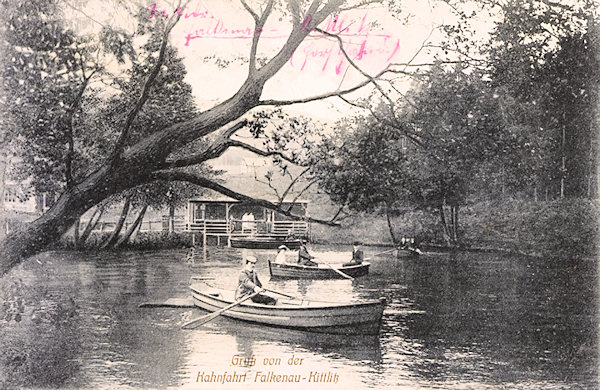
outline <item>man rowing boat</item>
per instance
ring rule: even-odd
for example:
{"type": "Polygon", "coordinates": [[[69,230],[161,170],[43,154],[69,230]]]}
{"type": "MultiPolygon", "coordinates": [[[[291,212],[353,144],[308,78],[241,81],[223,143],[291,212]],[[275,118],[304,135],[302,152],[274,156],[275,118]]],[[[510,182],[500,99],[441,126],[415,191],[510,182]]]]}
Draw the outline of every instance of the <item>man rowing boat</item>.
{"type": "Polygon", "coordinates": [[[311,260],[315,258],[315,257],[309,254],[309,253],[306,247],[306,243],[307,243],[306,239],[302,239],[300,249],[299,247],[298,260],[298,264],[308,266],[318,266],[318,263],[317,263],[311,260]]]}
{"type": "MultiPolygon", "coordinates": [[[[257,261],[256,257],[252,256],[246,256],[244,268],[240,273],[238,280],[238,285],[235,294],[236,301],[254,293],[258,293],[266,290],[262,288],[262,284],[259,279],[257,274],[254,269],[257,261]]],[[[251,298],[251,300],[256,303],[271,305],[275,305],[278,301],[276,299],[264,294],[258,294],[251,298]]]]}

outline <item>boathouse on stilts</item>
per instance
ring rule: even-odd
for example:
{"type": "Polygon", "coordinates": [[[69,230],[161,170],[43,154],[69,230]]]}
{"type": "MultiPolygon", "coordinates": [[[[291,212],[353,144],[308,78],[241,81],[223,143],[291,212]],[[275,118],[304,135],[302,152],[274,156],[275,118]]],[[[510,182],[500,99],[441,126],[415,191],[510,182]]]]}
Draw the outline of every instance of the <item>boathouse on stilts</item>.
{"type": "MultiPolygon", "coordinates": [[[[223,197],[218,199],[208,198],[198,198],[188,200],[186,209],[185,220],[186,231],[193,233],[194,245],[236,246],[235,243],[243,241],[250,242],[285,242],[291,240],[305,239],[310,240],[310,223],[305,220],[297,220],[270,209],[235,200],[230,198],[223,197]]],[[[298,200],[294,202],[282,202],[281,208],[299,216],[307,217],[308,201],[298,200]]]]}

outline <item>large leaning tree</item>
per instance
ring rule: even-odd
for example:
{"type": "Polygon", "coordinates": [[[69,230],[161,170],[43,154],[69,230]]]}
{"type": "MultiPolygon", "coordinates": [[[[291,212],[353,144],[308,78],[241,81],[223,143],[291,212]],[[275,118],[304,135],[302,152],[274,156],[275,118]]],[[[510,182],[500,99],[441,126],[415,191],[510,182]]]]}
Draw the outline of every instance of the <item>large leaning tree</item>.
{"type": "MultiPolygon", "coordinates": [[[[83,39],[79,40],[73,32],[55,22],[43,17],[36,20],[37,26],[32,26],[19,10],[2,14],[9,19],[3,31],[4,47],[13,46],[14,72],[26,72],[26,68],[55,67],[37,72],[36,77],[57,77],[65,74],[77,80],[72,85],[80,87],[64,91],[46,91],[52,95],[55,105],[40,111],[47,124],[31,124],[44,137],[44,129],[55,135],[56,150],[66,156],[70,165],[60,170],[63,177],[67,171],[68,183],[62,187],[53,206],[34,222],[6,237],[0,244],[0,275],[4,274],[24,258],[42,251],[71,227],[82,214],[108,197],[136,187],[156,182],[185,182],[216,191],[236,199],[276,210],[293,217],[293,213],[269,201],[253,198],[225,187],[210,176],[203,175],[193,168],[218,157],[231,147],[244,148],[265,156],[270,154],[233,137],[236,132],[250,125],[243,115],[260,106],[274,106],[305,102],[345,95],[371,83],[372,75],[350,87],[296,100],[266,100],[262,95],[266,83],[282,69],[305,38],[330,15],[366,3],[346,4],[341,0],[284,1],[278,4],[273,0],[251,3],[241,0],[241,4],[254,20],[254,34],[248,45],[247,76],[232,96],[208,109],[200,110],[190,118],[164,124],[142,137],[136,136],[136,124],[145,106],[155,93],[157,83],[168,75],[169,70],[166,64],[173,53],[169,48],[169,35],[184,13],[178,12],[162,20],[161,33],[157,38],[159,44],[154,60],[129,105],[123,107],[124,117],[119,123],[118,131],[104,138],[110,143],[101,159],[75,179],[68,173],[72,168],[76,154],[70,126],[76,111],[81,118],[86,116],[81,111],[83,99],[81,95],[94,94],[93,89],[87,89],[95,76],[101,82],[107,78],[106,69],[93,63],[101,51],[110,52],[113,58],[121,57],[121,63],[126,65],[130,49],[122,43],[127,41],[127,35],[109,27],[103,30],[103,45],[95,45],[83,39]],[[284,43],[268,58],[258,58],[257,53],[262,29],[267,21],[275,13],[288,17],[291,23],[291,30],[284,43]],[[16,39],[21,31],[26,31],[23,41],[31,43],[26,48],[22,41],[5,43],[7,39],[16,39]],[[57,53],[62,47],[69,58],[58,55],[63,63],[57,63],[57,53]],[[36,39],[34,30],[38,27],[43,29],[42,39],[36,39]],[[60,40],[51,40],[58,35],[60,40]]],[[[318,222],[334,224],[330,219],[311,219],[318,222]]],[[[174,9],[183,9],[188,5],[179,3],[174,9]]],[[[388,64],[377,76],[382,76],[389,68],[388,64]]],[[[64,76],[56,81],[67,82],[68,77],[64,76]]],[[[51,15],[53,10],[37,10],[51,15]]],[[[42,100],[44,91],[36,91],[42,100]]],[[[39,162],[51,161],[56,155],[39,162]]],[[[10,2],[1,5],[11,8],[10,2]]],[[[3,58],[5,64],[11,58],[3,58]]],[[[52,5],[57,1],[44,2],[52,5]]]]}

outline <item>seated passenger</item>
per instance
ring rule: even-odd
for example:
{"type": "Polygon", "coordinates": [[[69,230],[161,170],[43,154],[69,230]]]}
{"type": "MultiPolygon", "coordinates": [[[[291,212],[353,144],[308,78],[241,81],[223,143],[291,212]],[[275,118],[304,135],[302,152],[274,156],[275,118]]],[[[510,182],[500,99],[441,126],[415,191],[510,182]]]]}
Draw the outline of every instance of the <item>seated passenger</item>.
{"type": "Polygon", "coordinates": [[[298,264],[308,266],[318,266],[318,263],[312,261],[313,258],[314,260],[314,256],[310,255],[306,247],[307,242],[304,238],[301,242],[301,245],[299,251],[298,264]]]}
{"type": "Polygon", "coordinates": [[[362,250],[361,248],[360,250],[360,242],[356,241],[353,244],[352,258],[350,262],[344,263],[343,266],[348,266],[357,265],[362,263],[364,259],[364,254],[362,250]]]}

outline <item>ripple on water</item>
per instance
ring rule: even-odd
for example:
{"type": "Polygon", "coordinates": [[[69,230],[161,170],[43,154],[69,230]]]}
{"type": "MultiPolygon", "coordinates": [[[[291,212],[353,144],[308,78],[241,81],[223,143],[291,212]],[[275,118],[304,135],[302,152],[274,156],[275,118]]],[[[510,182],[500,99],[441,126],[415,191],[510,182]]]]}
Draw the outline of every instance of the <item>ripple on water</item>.
{"type": "MultiPolygon", "coordinates": [[[[534,389],[561,388],[596,388],[598,367],[596,331],[598,327],[597,290],[588,286],[597,284],[596,268],[583,266],[563,271],[520,259],[483,254],[464,254],[459,261],[441,255],[417,261],[381,256],[372,261],[371,274],[353,281],[269,280],[266,259],[275,257],[274,251],[255,251],[260,263],[256,266],[263,282],[277,290],[308,299],[355,301],[385,297],[387,302],[379,337],[352,337],[325,335],[256,326],[220,317],[193,331],[180,330],[180,325],[204,312],[193,309],[138,309],[140,302],[188,297],[190,276],[211,277],[213,285],[234,288],[241,265],[241,252],[214,248],[208,258],[186,263],[187,250],[113,253],[48,252],[29,260],[0,280],[0,374],[0,388],[22,387],[151,388],[183,387],[197,388],[198,371],[232,371],[232,356],[254,356],[260,364],[238,368],[255,378],[257,372],[271,370],[289,374],[316,371],[338,373],[340,383],[329,388],[439,388],[446,389],[479,388],[534,389]],[[305,359],[302,367],[284,364],[293,355],[305,359]],[[278,368],[265,365],[264,358],[279,358],[284,362],[278,368]]],[[[345,260],[349,253],[315,245],[315,252],[332,261],[345,260]]],[[[280,388],[268,385],[251,383],[257,388],[280,388]]],[[[366,248],[366,256],[382,250],[366,248]]]]}

